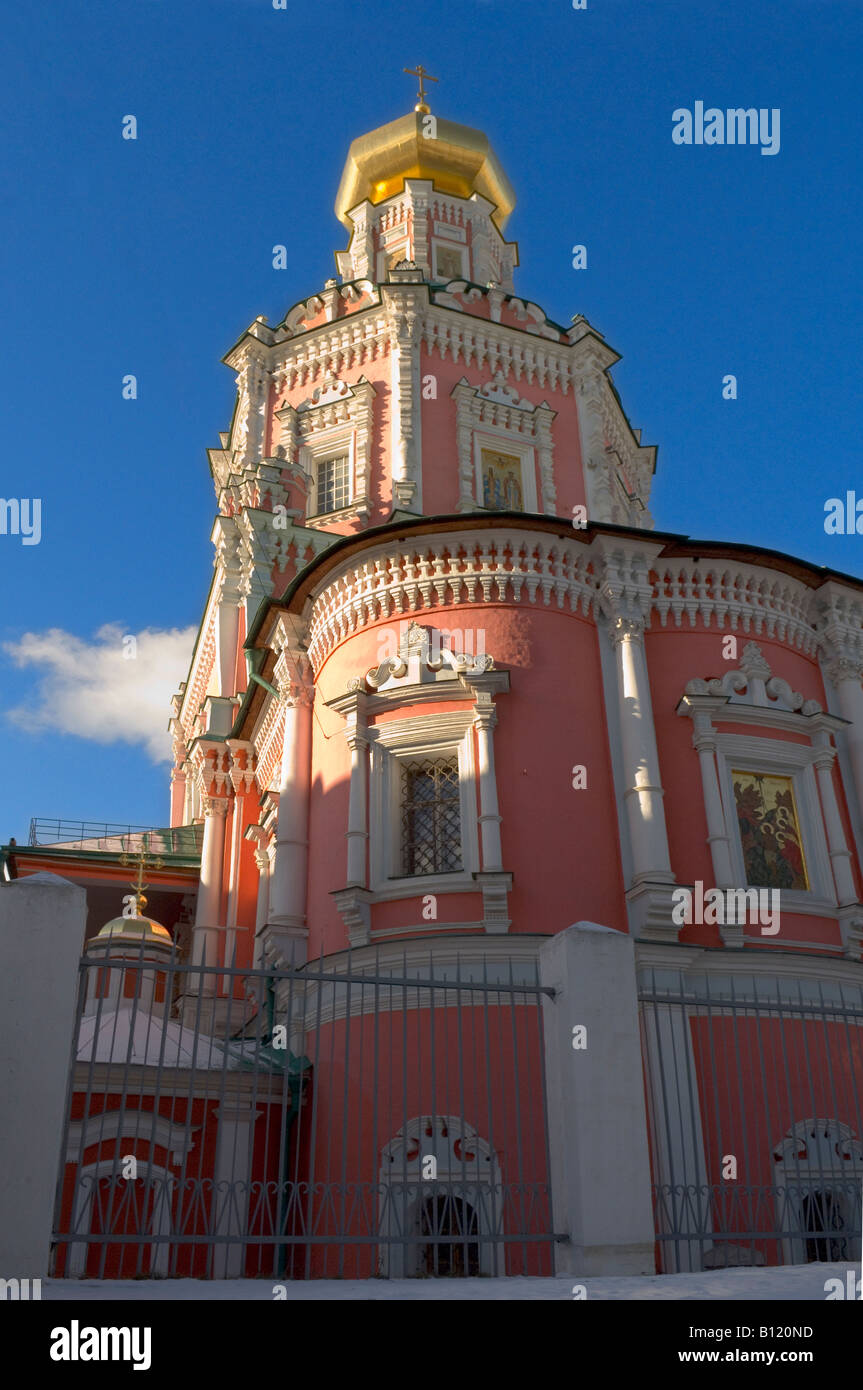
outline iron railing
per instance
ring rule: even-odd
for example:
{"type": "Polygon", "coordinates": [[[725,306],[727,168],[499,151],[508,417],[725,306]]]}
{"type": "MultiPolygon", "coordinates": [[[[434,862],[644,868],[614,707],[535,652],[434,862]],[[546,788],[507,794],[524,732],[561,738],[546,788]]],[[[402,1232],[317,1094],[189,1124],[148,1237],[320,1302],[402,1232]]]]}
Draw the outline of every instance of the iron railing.
{"type": "Polygon", "coordinates": [[[661,1270],[673,1272],[748,1264],[770,1265],[818,1260],[860,1261],[863,1170],[863,971],[860,981],[771,975],[644,970],[639,986],[650,1137],[656,1232],[661,1270]]]}
{"type": "Polygon", "coordinates": [[[417,952],[354,951],[294,968],[204,967],[169,956],[157,960],[143,942],[109,959],[91,944],[83,957],[54,1233],[54,1274],[75,1277],[406,1277],[553,1273],[549,1186],[541,995],[534,962],[418,958],[417,952]]]}
{"type": "Polygon", "coordinates": [[[65,846],[108,852],[136,852],[143,846],[149,846],[154,853],[167,853],[194,856],[200,854],[203,832],[203,825],[191,825],[169,828],[139,826],[116,823],[38,818],[32,818],[30,824],[28,844],[32,847],[49,846],[61,847],[65,846]]]}

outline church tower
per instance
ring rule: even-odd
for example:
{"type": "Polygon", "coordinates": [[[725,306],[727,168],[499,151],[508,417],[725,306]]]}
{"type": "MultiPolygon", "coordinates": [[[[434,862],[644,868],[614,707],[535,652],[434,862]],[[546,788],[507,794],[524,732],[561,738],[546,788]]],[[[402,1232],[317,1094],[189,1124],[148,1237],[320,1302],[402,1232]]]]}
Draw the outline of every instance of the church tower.
{"type": "MultiPolygon", "coordinates": [[[[565,612],[583,625],[598,596],[581,539],[595,522],[647,531],[655,454],[630,427],[608,373],[618,356],[584,318],[564,328],[516,290],[517,247],[504,234],[516,197],[485,134],[431,113],[422,74],[416,110],[352,142],[339,186],[335,209],[350,238],[335,258],[339,274],[292,307],[274,328],[259,316],[224,359],[237,372],[237,401],[231,428],[209,454],[217,500],[214,581],[188,681],[175,700],[174,821],[204,819],[205,835],[196,938],[211,964],[252,936],[309,936],[310,867],[319,853],[308,818],[316,816],[313,784],[338,784],[319,811],[327,823],[342,793],[350,803],[350,825],[325,831],[327,866],[346,834],[351,862],[345,881],[320,886],[329,919],[313,946],[335,945],[334,904],[351,941],[368,938],[371,900],[379,897],[382,920],[396,912],[394,883],[407,879],[404,846],[377,844],[368,826],[380,798],[399,797],[364,731],[363,695],[343,704],[344,682],[426,645],[501,664],[490,634],[505,629],[519,652],[535,643],[516,610],[539,605],[544,625],[565,612]],[[326,771],[313,772],[311,702],[315,705],[326,771]],[[415,556],[403,548],[415,529],[431,546],[415,556]],[[340,744],[350,767],[331,755],[340,744]]],[[[459,871],[447,872],[444,887],[466,929],[506,930],[511,920],[496,801],[488,765],[496,695],[507,675],[450,668],[435,673],[436,701],[451,677],[450,700],[470,711],[468,738],[456,719],[440,750],[469,811],[458,853],[462,894],[453,893],[459,871]]],[[[539,769],[518,768],[515,775],[539,782],[539,769]]],[[[601,680],[594,651],[592,680],[601,680]]]]}

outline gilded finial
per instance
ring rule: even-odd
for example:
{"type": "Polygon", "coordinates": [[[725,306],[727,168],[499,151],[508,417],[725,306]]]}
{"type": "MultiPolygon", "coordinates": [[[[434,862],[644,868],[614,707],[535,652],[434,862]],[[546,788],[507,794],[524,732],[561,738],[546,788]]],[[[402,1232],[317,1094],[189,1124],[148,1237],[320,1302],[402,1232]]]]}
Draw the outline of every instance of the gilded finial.
{"type": "Polygon", "coordinates": [[[430,75],[421,63],[416,69],[404,69],[404,72],[409,75],[416,76],[419,80],[419,84],[418,101],[415,107],[415,111],[422,114],[428,114],[431,110],[426,102],[425,81],[438,82],[439,79],[430,75]]]}
{"type": "Polygon", "coordinates": [[[124,865],[137,863],[137,871],[136,880],[130,883],[130,887],[134,890],[137,917],[143,917],[147,902],[143,889],[150,886],[144,882],[144,872],[145,866],[157,869],[163,867],[164,862],[160,857],[149,855],[149,835],[144,835],[138,857],[124,852],[120,857],[120,862],[124,865]]]}

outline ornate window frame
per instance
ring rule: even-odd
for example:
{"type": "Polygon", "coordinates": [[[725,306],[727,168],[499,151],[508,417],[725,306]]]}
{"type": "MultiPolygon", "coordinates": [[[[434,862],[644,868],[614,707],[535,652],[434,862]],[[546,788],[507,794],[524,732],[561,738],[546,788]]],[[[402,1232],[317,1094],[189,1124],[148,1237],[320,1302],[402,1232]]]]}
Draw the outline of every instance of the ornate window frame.
{"type": "Polygon", "coordinates": [[[296,407],[286,406],[275,412],[282,425],[280,447],[288,459],[301,467],[309,479],[306,526],[313,529],[329,526],[335,521],[356,518],[367,520],[371,511],[371,472],[372,414],[375,389],[363,375],[358,382],[351,384],[333,377],[317,388],[312,395],[296,407]],[[349,505],[335,511],[322,513],[318,511],[317,484],[317,463],[346,453],[349,459],[349,505]]]}
{"type": "MultiPolygon", "coordinates": [[[[857,900],[851,861],[831,773],[837,752],[830,738],[846,727],[847,721],[824,712],[817,701],[807,700],[772,672],[757,643],[750,642],[745,646],[739,669],[728,671],[720,678],[689,681],[676,712],[693,720],[693,743],[700,760],[706,819],[716,888],[747,888],[731,770],[764,770],[791,777],[811,890],[781,890],[781,905],[792,913],[838,918],[845,955],[857,959],[863,932],[863,912],[857,900]],[[752,726],[774,734],[791,733],[805,736],[807,743],[791,742],[780,737],[722,733],[716,728],[723,723],[752,726]]],[[[720,930],[726,944],[743,945],[744,927],[726,923],[720,930]]]]}
{"type": "Polygon", "coordinates": [[[352,511],[356,494],[355,432],[349,425],[343,429],[331,432],[300,449],[300,464],[311,479],[308,490],[308,514],[305,524],[312,525],[317,521],[329,520],[352,511]],[[348,506],[321,512],[318,494],[318,470],[320,464],[347,455],[348,460],[348,506]]]}
{"type": "Polygon", "coordinates": [[[813,1117],[794,1123],[779,1142],[772,1147],[777,1227],[782,1234],[783,1258],[786,1264],[807,1263],[807,1238],[801,1234],[802,1204],[806,1197],[818,1192],[830,1194],[838,1203],[846,1222],[841,1228],[836,1228],[837,1237],[848,1242],[847,1262],[859,1264],[861,1257],[860,1225],[855,1210],[851,1221],[849,1209],[857,1206],[853,1198],[849,1201],[850,1189],[858,1188],[863,1171],[863,1145],[850,1126],[835,1118],[813,1117]]]}
{"type": "Polygon", "coordinates": [[[791,778],[801,835],[803,852],[810,884],[809,890],[781,889],[781,907],[788,911],[814,915],[834,914],[838,904],[830,868],[830,860],[814,769],[819,749],[778,739],[719,733],[715,738],[720,787],[730,844],[733,870],[738,884],[748,888],[734,794],[732,770],[755,772],[762,771],[791,778]]]}
{"type": "Polygon", "coordinates": [[[456,403],[459,468],[459,486],[458,511],[484,510],[482,500],[481,447],[490,447],[521,457],[524,511],[556,516],[557,502],[554,476],[552,426],[556,413],[544,402],[538,405],[520,397],[515,389],[508,385],[502,372],[498,372],[493,379],[474,387],[464,377],[457,383],[451,394],[456,403]]]}
{"type": "MultiPolygon", "coordinates": [[[[472,1207],[477,1219],[477,1234],[465,1236],[465,1244],[479,1244],[480,1274],[489,1276],[495,1272],[494,1236],[502,1234],[505,1199],[500,1162],[490,1143],[463,1119],[452,1115],[412,1117],[383,1147],[380,1154],[378,1219],[381,1236],[390,1237],[395,1234],[419,1235],[422,1206],[426,1198],[441,1193],[457,1197],[472,1207]],[[436,1181],[430,1182],[422,1177],[423,1159],[433,1155],[438,1165],[436,1181]],[[472,1151],[472,1158],[458,1157],[458,1147],[472,1151]]],[[[415,1277],[420,1274],[422,1240],[413,1244],[386,1241],[378,1249],[378,1274],[383,1277],[415,1277]]]]}
{"type": "MultiPolygon", "coordinates": [[[[483,918],[477,922],[440,924],[446,929],[475,929],[498,934],[509,931],[508,896],[513,876],[504,870],[501,859],[500,826],[494,758],[495,695],[509,689],[509,672],[495,670],[491,656],[456,654],[444,647],[434,656],[430,639],[434,630],[409,622],[396,655],[349,682],[348,692],[326,703],[345,718],[351,759],[346,886],[332,894],[347,926],[352,946],[370,941],[370,904],[447,893],[482,892],[483,918]],[[458,757],[463,869],[450,873],[409,876],[397,872],[401,814],[398,776],[403,758],[454,754],[458,757]],[[376,723],[376,715],[413,706],[464,701],[464,709],[434,710],[376,723]]],[[[407,923],[403,930],[418,930],[407,923]]]]}
{"type": "Polygon", "coordinates": [[[383,900],[413,894],[476,890],[473,874],[480,870],[477,806],[476,766],[472,733],[474,710],[472,706],[463,712],[432,713],[371,726],[367,732],[370,748],[369,810],[370,814],[369,885],[376,898],[383,900]],[[422,757],[440,757],[454,755],[458,759],[462,869],[451,873],[406,876],[398,872],[401,848],[401,811],[400,762],[422,757]]]}

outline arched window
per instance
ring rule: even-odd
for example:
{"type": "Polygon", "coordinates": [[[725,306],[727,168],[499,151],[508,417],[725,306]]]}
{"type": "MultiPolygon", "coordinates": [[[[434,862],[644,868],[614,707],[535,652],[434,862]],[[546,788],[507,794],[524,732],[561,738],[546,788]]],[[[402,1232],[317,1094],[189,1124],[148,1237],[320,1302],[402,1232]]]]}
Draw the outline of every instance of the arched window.
{"type": "Polygon", "coordinates": [[[785,1263],[856,1261],[860,1259],[861,1183],[863,1176],[863,1145],[848,1126],[834,1119],[812,1118],[796,1123],[773,1151],[778,1222],[783,1241],[783,1259],[785,1263]]]}
{"type": "Polygon", "coordinates": [[[449,1116],[418,1116],[411,1120],[382,1150],[380,1171],[379,1230],[383,1240],[379,1252],[378,1273],[386,1277],[464,1277],[505,1273],[503,1244],[491,1238],[503,1232],[503,1191],[499,1164],[488,1143],[460,1118],[449,1116]]]}
{"type": "Polygon", "coordinates": [[[155,1241],[147,1238],[168,1236],[172,1230],[172,1197],[176,1181],[175,1174],[159,1165],[138,1160],[138,1179],[123,1179],[118,1161],[109,1158],[84,1166],[78,1174],[70,1229],[81,1239],[69,1242],[66,1269],[66,1277],[80,1277],[86,1274],[100,1275],[103,1247],[109,1245],[104,1268],[107,1272],[113,1251],[120,1262],[118,1277],[131,1277],[138,1273],[139,1248],[145,1247],[139,1271],[151,1276],[168,1274],[170,1247],[166,1240],[155,1241]],[[112,1243],[109,1235],[138,1235],[142,1235],[140,1243],[112,1243]]]}

